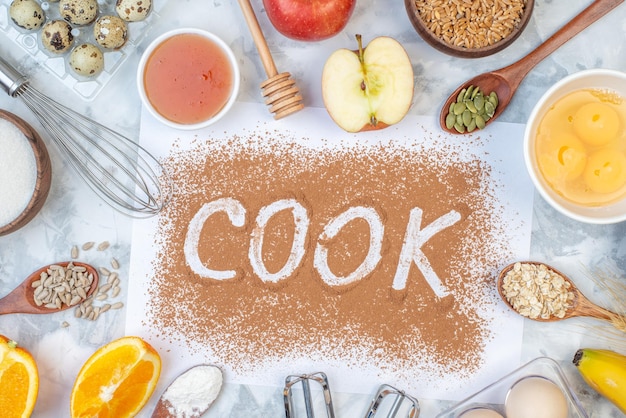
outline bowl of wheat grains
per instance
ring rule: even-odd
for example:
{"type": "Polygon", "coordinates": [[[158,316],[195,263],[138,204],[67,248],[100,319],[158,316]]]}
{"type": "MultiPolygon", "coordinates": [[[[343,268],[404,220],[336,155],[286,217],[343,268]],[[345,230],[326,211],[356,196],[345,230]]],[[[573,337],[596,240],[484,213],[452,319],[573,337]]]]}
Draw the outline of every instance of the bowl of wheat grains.
{"type": "Polygon", "coordinates": [[[461,0],[404,0],[409,19],[420,36],[430,45],[440,51],[452,56],[466,58],[478,58],[490,55],[502,50],[515,41],[523,31],[530,20],[535,0],[485,0],[468,2],[461,0]]]}

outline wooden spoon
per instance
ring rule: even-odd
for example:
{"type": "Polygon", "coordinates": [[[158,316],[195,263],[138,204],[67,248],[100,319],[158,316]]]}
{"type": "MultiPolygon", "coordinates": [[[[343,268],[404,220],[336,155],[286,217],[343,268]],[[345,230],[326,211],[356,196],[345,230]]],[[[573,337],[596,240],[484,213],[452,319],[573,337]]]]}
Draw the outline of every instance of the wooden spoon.
{"type": "MultiPolygon", "coordinates": [[[[574,317],[589,317],[602,320],[609,322],[617,328],[626,332],[626,317],[603,308],[595,304],[585,297],[585,296],[575,285],[570,278],[554,268],[543,263],[530,261],[525,261],[521,264],[545,265],[548,269],[561,276],[564,280],[570,284],[569,291],[573,293],[574,297],[572,302],[572,306],[567,309],[563,318],[552,316],[548,318],[543,318],[539,317],[530,319],[543,322],[550,322],[562,320],[574,317]]],[[[502,299],[512,310],[516,311],[506,297],[503,288],[504,279],[508,272],[513,269],[516,263],[513,263],[503,268],[498,277],[497,282],[497,289],[499,294],[502,299]]]]}
{"type": "MultiPolygon", "coordinates": [[[[201,364],[192,367],[181,374],[170,383],[159,399],[155,408],[151,416],[153,418],[174,418],[183,415],[187,418],[199,418],[208,410],[215,400],[221,390],[222,382],[222,373],[220,368],[216,366],[205,364],[201,364]],[[190,388],[185,394],[185,405],[180,405],[172,404],[167,390],[176,386],[176,391],[180,391],[189,384],[193,384],[193,388],[190,388]],[[196,373],[203,373],[202,378],[196,373]],[[196,374],[195,378],[192,376],[196,374]]],[[[175,398],[179,395],[171,395],[175,398]]]]}
{"type": "Polygon", "coordinates": [[[440,116],[440,125],[444,131],[455,134],[460,134],[455,128],[448,129],[446,125],[446,119],[451,104],[456,101],[461,90],[470,86],[478,86],[485,95],[489,95],[492,91],[496,92],[499,102],[494,114],[486,123],[490,123],[498,117],[508,105],[523,79],[533,67],[573,37],[625,1],[623,0],[596,0],[566,24],[543,43],[523,58],[506,67],[479,75],[467,81],[454,91],[446,101],[442,108],[440,116]]]}
{"type": "MultiPolygon", "coordinates": [[[[41,314],[52,313],[68,309],[72,306],[64,304],[59,308],[48,308],[44,306],[39,306],[35,303],[34,294],[35,288],[31,287],[33,282],[40,279],[40,274],[48,269],[50,266],[45,266],[32,273],[17,287],[10,293],[0,300],[0,314],[22,313],[37,314],[41,314]]],[[[89,297],[98,287],[99,277],[96,269],[89,264],[72,261],[72,265],[85,267],[88,274],[93,274],[93,281],[90,288],[86,293],[89,297]]],[[[70,262],[55,263],[55,265],[66,267],[70,262]]]]}

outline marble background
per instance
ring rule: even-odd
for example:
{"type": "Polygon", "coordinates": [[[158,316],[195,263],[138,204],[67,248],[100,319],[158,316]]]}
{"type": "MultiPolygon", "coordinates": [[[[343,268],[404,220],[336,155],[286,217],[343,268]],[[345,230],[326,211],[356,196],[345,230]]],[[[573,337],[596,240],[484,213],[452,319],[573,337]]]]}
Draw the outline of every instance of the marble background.
{"type": "MultiPolygon", "coordinates": [[[[591,2],[587,0],[537,0],[533,17],[521,37],[509,48],[490,57],[472,60],[453,58],[440,53],[421,40],[410,24],[402,1],[358,0],[354,14],[345,30],[334,38],[317,43],[289,41],[270,26],[260,0],[252,0],[279,70],[291,72],[298,82],[307,106],[322,107],[319,80],[324,60],[336,48],[354,46],[354,34],[363,33],[365,42],[378,35],[392,35],[404,45],[414,64],[416,92],[411,114],[436,116],[445,97],[458,85],[475,74],[505,66],[525,55],[591,2]]],[[[133,138],[138,138],[141,105],[136,91],[135,70],[140,54],[149,41],[166,30],[186,26],[208,29],[224,39],[239,58],[242,71],[242,91],[238,100],[261,103],[259,83],[266,78],[257,53],[236,2],[225,0],[164,0],[156,2],[160,18],[103,91],[93,100],[83,100],[48,73],[0,32],[0,54],[31,77],[33,85],[46,94],[133,138]]],[[[41,213],[20,231],[0,238],[0,295],[6,294],[37,267],[69,258],[70,248],[88,241],[109,241],[112,245],[106,252],[86,252],[84,259],[96,265],[106,265],[112,256],[121,262],[121,276],[128,280],[131,220],[114,212],[89,190],[70,169],[55,146],[49,145],[54,172],[51,193],[41,213]]],[[[69,395],[74,378],[82,364],[96,348],[124,334],[124,310],[109,313],[95,322],[76,320],[71,311],[46,316],[24,315],[7,315],[0,317],[0,333],[16,339],[33,353],[39,366],[41,383],[35,417],[69,417],[69,395]],[[66,328],[60,326],[64,320],[71,325],[66,328]]],[[[604,300],[591,276],[599,272],[615,271],[623,278],[626,271],[626,223],[601,226],[584,224],[567,219],[550,207],[536,193],[530,258],[549,263],[572,277],[588,296],[597,301],[604,300]]],[[[626,6],[621,5],[609,15],[567,43],[529,73],[500,121],[524,123],[534,104],[548,87],[564,76],[588,68],[605,68],[626,71],[626,6]]],[[[522,363],[539,356],[548,356],[560,362],[574,390],[591,417],[619,417],[624,415],[584,384],[571,363],[574,352],[584,346],[606,347],[626,353],[626,340],[622,335],[598,338],[598,323],[581,319],[546,325],[529,321],[525,323],[522,363]]],[[[284,417],[281,388],[227,384],[207,417],[284,417]]],[[[371,396],[333,393],[337,417],[363,416],[371,396]]],[[[32,113],[17,99],[0,94],[0,108],[11,111],[39,127],[32,113]]],[[[452,403],[448,401],[421,399],[423,417],[433,417],[452,403]]],[[[156,394],[140,416],[148,416],[157,398],[156,394]]],[[[510,146],[522,159],[521,142],[510,146]]]]}

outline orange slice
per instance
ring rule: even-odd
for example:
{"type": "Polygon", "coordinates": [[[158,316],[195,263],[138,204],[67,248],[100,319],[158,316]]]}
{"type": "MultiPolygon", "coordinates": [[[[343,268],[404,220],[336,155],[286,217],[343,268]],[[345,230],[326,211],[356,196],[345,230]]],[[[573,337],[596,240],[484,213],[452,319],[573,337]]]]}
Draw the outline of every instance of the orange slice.
{"type": "Polygon", "coordinates": [[[71,395],[70,408],[72,418],[84,417],[95,418],[121,418],[135,416],[147,402],[155,389],[161,370],[161,362],[159,354],[146,342],[138,337],[122,337],[103,346],[92,355],[81,368],[74,384],[71,395]]]}
{"type": "Polygon", "coordinates": [[[0,412],[3,418],[7,418],[30,417],[35,406],[37,398],[39,386],[39,379],[37,366],[31,354],[26,350],[17,346],[16,342],[8,339],[0,335],[0,412]]]}

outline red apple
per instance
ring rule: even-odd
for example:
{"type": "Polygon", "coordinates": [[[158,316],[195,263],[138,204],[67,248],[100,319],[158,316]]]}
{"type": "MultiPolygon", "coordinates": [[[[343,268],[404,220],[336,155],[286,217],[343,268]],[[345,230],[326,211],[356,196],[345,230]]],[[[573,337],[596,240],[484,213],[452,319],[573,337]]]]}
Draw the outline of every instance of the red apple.
{"type": "Polygon", "coordinates": [[[292,39],[306,41],[317,41],[329,38],[339,33],[346,25],[356,5],[356,0],[263,0],[264,7],[271,23],[281,34],[292,39]]]}

